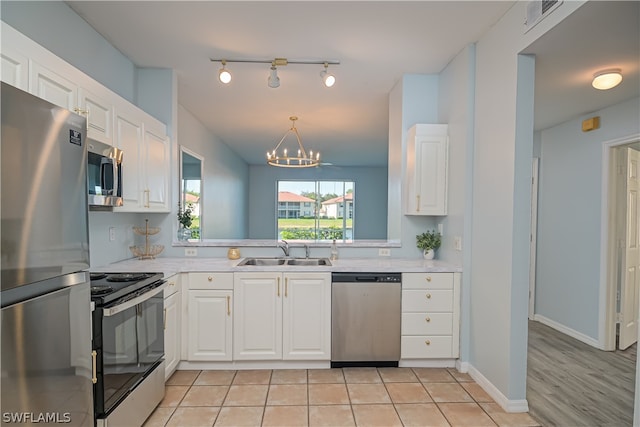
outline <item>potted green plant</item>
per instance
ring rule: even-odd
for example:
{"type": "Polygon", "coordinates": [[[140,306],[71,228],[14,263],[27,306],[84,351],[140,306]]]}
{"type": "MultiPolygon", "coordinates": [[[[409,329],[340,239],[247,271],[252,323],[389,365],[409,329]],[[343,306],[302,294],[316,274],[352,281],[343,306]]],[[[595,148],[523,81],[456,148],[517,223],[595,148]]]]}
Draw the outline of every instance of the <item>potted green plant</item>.
{"type": "Polygon", "coordinates": [[[435,250],[439,248],[441,244],[441,239],[442,237],[440,233],[435,231],[428,231],[423,233],[416,236],[417,244],[416,242],[417,247],[423,251],[423,255],[425,259],[433,259],[435,255],[435,250]]]}
{"type": "Polygon", "coordinates": [[[183,211],[181,204],[178,202],[178,209],[177,216],[179,224],[178,235],[178,240],[185,240],[191,237],[191,230],[188,229],[192,225],[193,217],[192,215],[193,207],[192,203],[187,203],[186,207],[183,211]]]}

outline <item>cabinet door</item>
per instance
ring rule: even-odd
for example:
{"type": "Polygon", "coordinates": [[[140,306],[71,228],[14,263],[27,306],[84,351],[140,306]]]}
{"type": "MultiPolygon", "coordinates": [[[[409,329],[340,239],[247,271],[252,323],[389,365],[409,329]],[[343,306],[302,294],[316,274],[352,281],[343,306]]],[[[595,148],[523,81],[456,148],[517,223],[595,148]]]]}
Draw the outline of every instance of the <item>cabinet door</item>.
{"type": "Polygon", "coordinates": [[[113,145],[113,119],[114,109],[113,104],[86,88],[79,88],[79,108],[85,113],[87,120],[87,125],[88,137],[92,139],[108,145],[113,145]]]}
{"type": "Polygon", "coordinates": [[[0,54],[0,78],[3,82],[7,83],[24,91],[28,91],[29,73],[29,61],[27,57],[7,47],[3,44],[0,54]]]}
{"type": "Polygon", "coordinates": [[[329,273],[302,273],[298,274],[284,273],[283,323],[283,360],[330,360],[331,332],[331,286],[329,273]]]}
{"type": "Polygon", "coordinates": [[[76,84],[32,60],[30,67],[30,92],[34,95],[46,100],[58,106],[77,112],[77,108],[78,88],[76,84]]]}
{"type": "Polygon", "coordinates": [[[273,273],[264,272],[260,273],[234,273],[234,360],[272,360],[282,359],[282,299],[284,288],[280,273],[273,273]]]}
{"type": "Polygon", "coordinates": [[[115,109],[115,146],[123,151],[122,172],[122,177],[123,207],[116,210],[121,211],[139,211],[142,204],[143,189],[141,183],[142,172],[140,167],[141,161],[141,150],[143,139],[143,135],[142,122],[136,113],[130,109],[120,107],[115,109]]]}
{"type": "Polygon", "coordinates": [[[233,293],[229,291],[218,291],[194,290],[188,292],[188,317],[189,321],[188,334],[188,359],[192,361],[213,361],[217,360],[228,361],[232,360],[232,299],[233,293]]]}
{"type": "Polygon", "coordinates": [[[145,125],[144,139],[143,158],[146,188],[144,190],[145,194],[144,207],[158,211],[169,211],[169,197],[170,157],[169,142],[163,132],[156,132],[145,125]]]}
{"type": "Polygon", "coordinates": [[[165,378],[169,378],[175,370],[180,359],[180,341],[179,337],[180,327],[180,292],[176,292],[164,300],[164,329],[165,351],[165,378]]]}
{"type": "Polygon", "coordinates": [[[404,207],[406,215],[447,215],[447,195],[448,125],[436,124],[418,124],[409,129],[407,140],[407,168],[405,178],[405,198],[404,207]]]}

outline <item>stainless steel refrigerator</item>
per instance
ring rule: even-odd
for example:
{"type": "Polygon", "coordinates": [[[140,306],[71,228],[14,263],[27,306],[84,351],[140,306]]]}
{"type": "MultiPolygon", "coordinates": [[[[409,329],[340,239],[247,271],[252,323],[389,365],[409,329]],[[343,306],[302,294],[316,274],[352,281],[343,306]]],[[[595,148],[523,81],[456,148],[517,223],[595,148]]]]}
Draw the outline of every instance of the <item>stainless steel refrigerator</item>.
{"type": "Polygon", "coordinates": [[[85,118],[1,82],[1,225],[0,229],[1,251],[1,348],[0,371],[1,390],[0,399],[1,414],[0,424],[94,426],[92,385],[93,369],[91,350],[91,314],[89,272],[89,254],[86,163],[87,159],[85,118]]]}

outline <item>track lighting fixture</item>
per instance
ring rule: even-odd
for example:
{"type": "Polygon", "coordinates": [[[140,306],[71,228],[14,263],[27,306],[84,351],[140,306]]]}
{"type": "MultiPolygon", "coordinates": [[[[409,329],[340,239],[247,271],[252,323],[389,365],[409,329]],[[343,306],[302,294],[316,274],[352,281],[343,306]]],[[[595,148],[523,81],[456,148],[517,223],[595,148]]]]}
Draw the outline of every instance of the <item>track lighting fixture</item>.
{"type": "Polygon", "coordinates": [[[322,79],[325,86],[328,87],[332,87],[335,83],[336,79],[334,75],[330,73],[328,73],[328,64],[326,61],[324,64],[324,70],[321,71],[320,75],[322,79]]]}
{"type": "Polygon", "coordinates": [[[277,74],[277,69],[274,62],[272,65],[270,69],[270,74],[268,78],[268,86],[271,88],[278,88],[280,85],[280,80],[277,74]]]}
{"type": "Polygon", "coordinates": [[[225,67],[227,63],[263,63],[272,64],[267,81],[269,88],[276,88],[280,86],[280,80],[277,74],[277,67],[292,64],[309,64],[313,65],[318,64],[325,66],[320,74],[326,87],[331,87],[335,84],[336,78],[333,74],[328,72],[328,65],[339,65],[340,61],[332,60],[289,60],[285,58],[276,58],[272,60],[254,59],[212,59],[209,61],[222,63],[222,67],[219,71],[219,79],[222,83],[226,84],[231,81],[231,74],[225,67]]]}
{"type": "Polygon", "coordinates": [[[231,80],[231,74],[225,67],[226,63],[225,59],[220,62],[222,63],[222,67],[219,71],[219,80],[224,84],[228,84],[231,80]]]}

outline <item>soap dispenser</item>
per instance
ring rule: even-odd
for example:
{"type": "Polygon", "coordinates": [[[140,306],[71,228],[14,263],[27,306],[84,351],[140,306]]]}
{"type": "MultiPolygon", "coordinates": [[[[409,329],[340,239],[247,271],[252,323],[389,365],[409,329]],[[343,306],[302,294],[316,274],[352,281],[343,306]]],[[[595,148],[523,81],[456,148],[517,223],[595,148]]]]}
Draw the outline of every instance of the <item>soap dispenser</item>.
{"type": "Polygon", "coordinates": [[[331,247],[331,251],[330,260],[334,261],[338,259],[338,250],[337,246],[336,241],[334,238],[331,247]]]}

